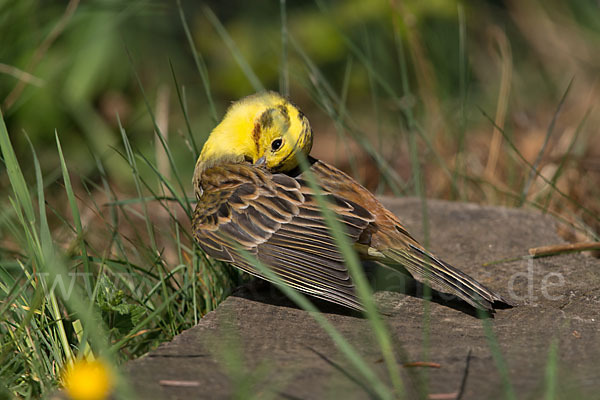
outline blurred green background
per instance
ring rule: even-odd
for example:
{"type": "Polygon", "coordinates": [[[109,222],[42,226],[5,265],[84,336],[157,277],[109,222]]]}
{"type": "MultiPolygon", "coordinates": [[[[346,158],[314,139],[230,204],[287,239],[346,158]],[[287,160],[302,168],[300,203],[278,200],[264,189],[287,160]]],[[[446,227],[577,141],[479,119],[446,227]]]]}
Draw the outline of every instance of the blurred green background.
{"type": "MultiPolygon", "coordinates": [[[[290,1],[286,3],[288,40],[282,65],[281,8],[278,1],[181,2],[182,11],[201,61],[205,66],[218,119],[231,101],[255,91],[258,82],[268,89],[279,90],[282,66],[289,72],[290,97],[307,111],[317,135],[314,154],[356,174],[371,189],[390,192],[371,157],[361,149],[360,140],[340,141],[346,131],[339,121],[349,115],[362,137],[376,149],[400,178],[404,193],[415,193],[406,131],[419,129],[419,159],[424,169],[426,195],[512,205],[520,203],[501,191],[513,191],[517,196],[528,178],[527,167],[517,161],[502,137],[493,139],[493,125],[481,110],[502,126],[526,159],[533,163],[540,154],[539,168],[551,180],[563,156],[569,159],[556,184],[576,200],[587,204],[589,198],[598,198],[598,175],[597,112],[592,111],[576,142],[571,146],[577,126],[598,100],[598,72],[600,68],[600,11],[596,1],[350,1],[290,1]],[[337,125],[321,99],[325,81],[336,96],[343,96],[343,110],[337,125]],[[549,125],[571,80],[572,84],[553,131],[544,146],[549,125]],[[233,53],[214,21],[220,22],[235,45],[233,53]],[[256,77],[248,78],[248,67],[256,77]]],[[[134,74],[138,74],[150,105],[155,107],[160,90],[167,100],[169,141],[177,141],[186,127],[173,76],[186,100],[192,131],[199,146],[215,124],[204,86],[194,60],[175,1],[118,1],[114,0],[64,1],[5,0],[0,3],[0,88],[2,111],[18,153],[27,152],[25,133],[31,138],[46,171],[59,165],[52,141],[55,129],[63,140],[67,160],[82,174],[94,175],[95,163],[92,153],[100,157],[125,192],[130,183],[124,162],[112,148],[120,145],[118,118],[137,148],[150,154],[154,139],[153,124],[134,74]]],[[[189,178],[194,160],[189,151],[180,151],[180,173],[189,178]]],[[[549,187],[542,181],[534,180],[531,194],[549,187]]],[[[570,220],[577,220],[577,209],[556,203],[555,209],[571,208],[570,220]]],[[[176,154],[183,143],[179,142],[172,148],[176,154]]],[[[597,222],[586,220],[598,230],[597,222]]]]}
{"type": "Polygon", "coordinates": [[[198,150],[231,102],[261,89],[277,90],[288,94],[310,119],[315,135],[312,155],[344,169],[377,194],[439,198],[538,209],[556,216],[561,235],[570,242],[599,240],[600,226],[600,85],[600,2],[591,0],[465,1],[441,0],[255,1],[95,0],[0,0],[0,108],[33,202],[24,200],[11,180],[18,176],[5,140],[0,167],[0,399],[5,385],[13,396],[35,398],[56,388],[62,368],[74,357],[113,353],[115,364],[139,356],[191,326],[220,302],[241,277],[226,266],[210,261],[192,244],[189,221],[193,206],[191,178],[198,150]],[[86,298],[46,292],[53,278],[86,271],[78,289],[93,289],[87,311],[82,308],[86,298]],[[54,133],[61,139],[66,169],[62,170],[54,133]],[[155,132],[155,121],[166,140],[170,162],[155,132]],[[40,162],[42,179],[37,178],[30,140],[40,162]],[[31,210],[28,222],[20,213],[31,210]]]}

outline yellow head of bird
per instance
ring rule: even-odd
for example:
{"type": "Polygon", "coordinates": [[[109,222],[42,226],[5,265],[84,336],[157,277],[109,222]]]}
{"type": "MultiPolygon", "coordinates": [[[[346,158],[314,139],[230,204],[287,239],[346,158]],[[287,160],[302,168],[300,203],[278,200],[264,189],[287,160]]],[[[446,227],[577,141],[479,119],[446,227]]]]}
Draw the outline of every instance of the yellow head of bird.
{"type": "Polygon", "coordinates": [[[222,162],[241,162],[245,161],[264,166],[272,172],[285,172],[293,169],[299,165],[295,155],[301,152],[308,156],[312,146],[312,131],[308,120],[296,106],[280,95],[274,92],[265,92],[252,95],[242,99],[232,104],[221,123],[212,131],[202,150],[196,165],[195,180],[200,179],[200,174],[204,169],[222,162]]]}

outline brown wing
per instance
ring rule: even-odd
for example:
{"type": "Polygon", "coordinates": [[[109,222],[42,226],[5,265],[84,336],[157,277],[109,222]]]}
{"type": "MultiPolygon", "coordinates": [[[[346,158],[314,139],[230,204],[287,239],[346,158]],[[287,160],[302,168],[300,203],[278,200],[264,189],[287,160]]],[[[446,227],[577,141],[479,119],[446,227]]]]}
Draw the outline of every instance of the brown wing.
{"type": "Polygon", "coordinates": [[[349,201],[354,201],[370,211],[375,216],[375,220],[358,240],[360,244],[357,248],[364,258],[377,254],[376,259],[393,268],[395,264],[399,264],[409,271],[415,279],[426,284],[439,291],[454,294],[475,307],[486,309],[511,305],[511,303],[498,294],[487,288],[476,280],[441,260],[429,252],[414,239],[402,225],[397,217],[383,206],[375,196],[343,172],[321,161],[314,160],[311,169],[324,189],[334,193],[349,201]]]}
{"type": "MultiPolygon", "coordinates": [[[[238,246],[253,254],[260,262],[273,270],[284,282],[297,289],[317,297],[356,309],[362,309],[346,266],[319,208],[315,195],[304,182],[282,174],[271,174],[263,169],[245,164],[230,164],[211,168],[203,172],[201,180],[203,191],[195,210],[193,221],[194,237],[207,254],[219,260],[229,262],[249,273],[264,278],[242,255],[238,246]]],[[[354,243],[374,218],[370,212],[355,203],[329,193],[323,193],[338,219],[343,225],[349,239],[354,243]]]]}

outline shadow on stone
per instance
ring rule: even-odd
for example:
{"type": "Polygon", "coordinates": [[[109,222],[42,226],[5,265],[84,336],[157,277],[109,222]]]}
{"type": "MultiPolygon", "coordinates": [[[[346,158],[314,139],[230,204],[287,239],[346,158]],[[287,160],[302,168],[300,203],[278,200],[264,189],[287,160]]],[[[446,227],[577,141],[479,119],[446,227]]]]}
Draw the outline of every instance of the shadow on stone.
{"type": "MultiPolygon", "coordinates": [[[[262,279],[257,278],[245,285],[240,286],[233,291],[232,296],[246,299],[252,301],[280,307],[302,309],[291,300],[280,290],[274,285],[262,279]]],[[[363,318],[360,312],[323,300],[310,296],[306,296],[321,313],[349,316],[359,318],[363,318]]]]}
{"type": "MultiPolygon", "coordinates": [[[[408,272],[394,271],[373,263],[365,263],[363,266],[372,288],[375,292],[386,291],[393,292],[427,301],[426,297],[432,302],[464,313],[473,317],[481,319],[493,318],[494,311],[488,312],[476,309],[456,296],[433,289],[413,279],[408,272]]],[[[272,283],[256,278],[246,284],[240,286],[233,291],[232,296],[276,306],[301,309],[272,283]]],[[[306,296],[321,313],[344,315],[363,318],[362,313],[312,296],[306,296]]],[[[388,315],[385,309],[387,305],[378,304],[380,313],[388,315]]],[[[511,308],[510,304],[499,308],[511,308]]]]}
{"type": "MultiPolygon", "coordinates": [[[[365,263],[364,268],[373,289],[375,293],[384,291],[397,293],[403,295],[417,298],[423,301],[429,301],[464,313],[476,318],[493,318],[494,312],[487,312],[476,309],[456,296],[433,289],[413,279],[409,272],[397,265],[397,270],[393,270],[377,263],[365,263]]],[[[379,304],[380,310],[384,315],[388,314],[384,308],[394,305],[387,305],[379,304]]]]}
{"type": "MultiPolygon", "coordinates": [[[[383,276],[383,290],[375,292],[376,303],[384,305],[385,322],[391,333],[407,398],[425,397],[475,399],[509,398],[513,391],[517,398],[546,398],[549,385],[545,373],[551,365],[554,371],[552,386],[556,398],[597,398],[600,391],[600,273],[600,261],[580,254],[567,254],[540,259],[520,258],[527,255],[529,248],[562,243],[553,218],[533,211],[428,200],[430,242],[427,247],[435,254],[519,306],[496,312],[493,319],[481,320],[466,303],[447,300],[445,295],[433,292],[432,303],[422,300],[423,287],[408,279],[401,285],[383,276]],[[438,368],[404,367],[405,362],[420,366],[422,361],[434,362],[438,368]],[[555,349],[556,366],[549,363],[550,349],[555,349]],[[499,372],[498,354],[503,366],[499,372]],[[489,263],[508,259],[513,261],[489,263]]],[[[146,356],[128,363],[127,370],[140,399],[230,399],[236,392],[235,379],[256,376],[255,371],[265,364],[269,366],[269,373],[256,389],[258,396],[294,399],[321,399],[325,398],[366,399],[373,397],[371,390],[347,375],[358,376],[332,339],[307,312],[298,308],[282,294],[245,287],[238,291],[201,320],[198,325],[184,332],[146,356]],[[232,377],[227,361],[215,355],[215,347],[238,349],[244,364],[239,376],[232,377]],[[197,382],[196,387],[175,387],[160,385],[165,380],[197,382]]],[[[381,350],[368,320],[345,308],[315,299],[314,302],[333,326],[358,351],[369,367],[385,384],[389,384],[389,373],[381,359],[381,350]]],[[[399,216],[416,239],[423,239],[421,204],[420,199],[388,199],[383,202],[399,216]]]]}

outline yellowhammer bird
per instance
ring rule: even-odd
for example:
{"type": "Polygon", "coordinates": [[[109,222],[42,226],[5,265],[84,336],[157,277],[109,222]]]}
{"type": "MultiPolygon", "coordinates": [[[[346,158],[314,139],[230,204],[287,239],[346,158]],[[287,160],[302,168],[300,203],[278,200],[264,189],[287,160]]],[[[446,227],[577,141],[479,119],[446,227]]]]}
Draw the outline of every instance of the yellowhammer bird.
{"type": "Polygon", "coordinates": [[[239,251],[240,247],[253,255],[291,287],[316,297],[355,309],[362,308],[343,258],[321,213],[314,193],[298,165],[296,154],[303,153],[308,157],[310,168],[330,206],[361,258],[377,261],[391,267],[401,265],[417,279],[440,291],[456,295],[475,307],[487,310],[510,304],[500,296],[428,252],[404,228],[397,217],[383,206],[374,195],[342,171],[308,156],[312,146],[312,130],[307,119],[298,107],[277,93],[267,92],[249,96],[233,104],[222,121],[213,131],[204,145],[195,167],[193,184],[198,201],[193,218],[193,234],[202,249],[215,259],[225,261],[255,276],[263,277],[239,251]]]}

